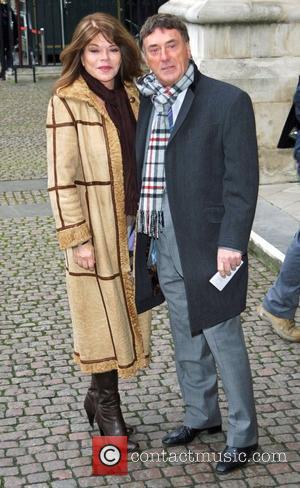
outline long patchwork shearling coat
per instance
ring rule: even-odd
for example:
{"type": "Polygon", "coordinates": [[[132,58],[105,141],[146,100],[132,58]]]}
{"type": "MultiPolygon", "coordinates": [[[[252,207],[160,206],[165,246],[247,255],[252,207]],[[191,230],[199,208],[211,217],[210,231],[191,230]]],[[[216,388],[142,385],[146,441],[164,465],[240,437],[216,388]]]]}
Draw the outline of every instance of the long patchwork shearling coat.
{"type": "MultiPolygon", "coordinates": [[[[88,87],[83,79],[79,78],[70,86],[61,88],[50,100],[47,119],[48,186],[60,247],[65,251],[67,288],[74,334],[74,358],[84,372],[94,373],[118,369],[120,376],[125,378],[134,374],[137,369],[147,366],[149,359],[149,344],[151,311],[138,315],[136,310],[134,283],[130,268],[127,240],[127,228],[125,212],[122,162],[120,145],[116,127],[109,117],[104,105],[88,87]],[[94,271],[85,270],[74,263],[72,247],[91,238],[94,246],[96,263],[94,271]]],[[[127,84],[126,89],[135,117],[138,111],[138,95],[134,86],[127,84]]]]}

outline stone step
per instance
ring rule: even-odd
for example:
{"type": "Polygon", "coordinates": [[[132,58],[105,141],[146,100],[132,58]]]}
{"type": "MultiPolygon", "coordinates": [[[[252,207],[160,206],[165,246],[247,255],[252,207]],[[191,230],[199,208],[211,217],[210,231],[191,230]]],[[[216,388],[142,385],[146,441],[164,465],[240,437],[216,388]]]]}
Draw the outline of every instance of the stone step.
{"type": "MultiPolygon", "coordinates": [[[[45,78],[58,78],[61,72],[61,65],[37,66],[36,65],[35,70],[37,80],[45,78]]],[[[24,68],[17,68],[17,75],[18,81],[28,81],[26,80],[32,81],[33,77],[33,70],[28,67],[24,68]]],[[[14,81],[14,72],[6,73],[6,79],[14,81]]]]}

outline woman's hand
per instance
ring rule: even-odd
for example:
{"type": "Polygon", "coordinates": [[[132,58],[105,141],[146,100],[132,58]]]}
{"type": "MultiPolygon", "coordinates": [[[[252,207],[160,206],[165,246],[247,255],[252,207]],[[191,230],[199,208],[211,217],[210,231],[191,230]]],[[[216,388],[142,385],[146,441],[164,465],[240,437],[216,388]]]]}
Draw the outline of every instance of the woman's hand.
{"type": "Polygon", "coordinates": [[[81,245],[79,245],[73,248],[73,258],[75,263],[79,266],[85,269],[90,270],[94,270],[95,260],[94,252],[94,248],[91,242],[89,240],[88,242],[81,245]]]}

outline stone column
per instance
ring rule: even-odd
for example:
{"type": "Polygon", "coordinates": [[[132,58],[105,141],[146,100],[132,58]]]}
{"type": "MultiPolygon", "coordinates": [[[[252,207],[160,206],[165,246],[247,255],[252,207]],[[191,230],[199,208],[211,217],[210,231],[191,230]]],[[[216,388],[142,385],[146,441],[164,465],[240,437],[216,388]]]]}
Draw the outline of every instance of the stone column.
{"type": "Polygon", "coordinates": [[[193,58],[202,72],[210,76],[229,82],[247,91],[253,100],[256,118],[260,158],[261,183],[270,183],[292,181],[297,179],[291,150],[276,150],[279,137],[290,107],[300,73],[300,0],[171,0],[160,8],[159,12],[172,13],[179,16],[186,22],[190,36],[193,58]]]}

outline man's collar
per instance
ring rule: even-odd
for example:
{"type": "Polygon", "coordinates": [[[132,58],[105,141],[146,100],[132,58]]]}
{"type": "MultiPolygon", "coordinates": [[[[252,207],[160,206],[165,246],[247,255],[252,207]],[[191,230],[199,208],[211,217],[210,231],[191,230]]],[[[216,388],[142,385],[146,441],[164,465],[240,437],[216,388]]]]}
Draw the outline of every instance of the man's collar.
{"type": "Polygon", "coordinates": [[[194,92],[201,76],[201,75],[200,71],[199,71],[197,66],[193,60],[192,58],[191,60],[192,65],[193,63],[194,69],[194,78],[193,82],[190,86],[190,89],[194,92]]]}

